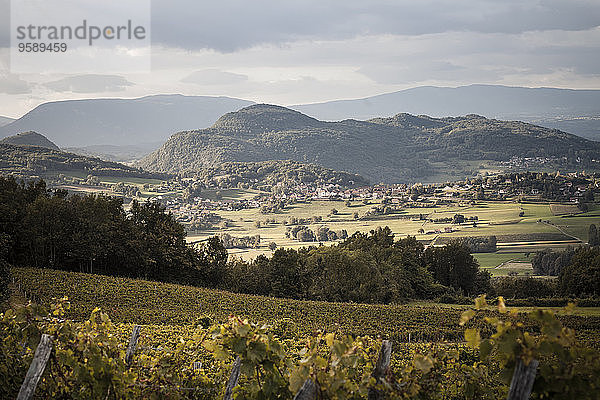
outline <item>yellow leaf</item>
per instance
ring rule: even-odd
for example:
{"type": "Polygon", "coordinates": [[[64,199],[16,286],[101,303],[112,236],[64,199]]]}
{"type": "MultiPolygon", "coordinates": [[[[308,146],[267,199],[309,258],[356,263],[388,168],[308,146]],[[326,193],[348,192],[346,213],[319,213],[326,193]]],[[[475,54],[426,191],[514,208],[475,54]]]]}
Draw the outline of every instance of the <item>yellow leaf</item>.
{"type": "Polygon", "coordinates": [[[507,307],[506,309],[504,298],[501,296],[499,296],[498,299],[498,311],[501,313],[506,313],[507,311],[507,307]]]}
{"type": "Polygon", "coordinates": [[[564,309],[565,313],[568,314],[572,314],[574,311],[576,306],[575,303],[571,302],[569,302],[567,306],[564,309]]]}
{"type": "Polygon", "coordinates": [[[481,339],[480,334],[478,330],[474,328],[470,328],[465,330],[465,339],[467,343],[468,346],[472,348],[476,348],[480,345],[481,339]]]}
{"type": "Polygon", "coordinates": [[[462,313],[462,314],[459,321],[459,325],[462,326],[472,318],[476,314],[475,311],[470,309],[462,313]]]}
{"type": "Polygon", "coordinates": [[[418,369],[422,372],[426,374],[427,373],[431,370],[433,366],[433,362],[431,358],[419,354],[415,355],[413,362],[416,369],[417,368],[418,369]]]}
{"type": "Polygon", "coordinates": [[[332,346],[334,342],[335,333],[330,333],[325,336],[326,343],[328,347],[332,347],[332,346]]]}
{"type": "Polygon", "coordinates": [[[486,299],[486,295],[485,294],[480,296],[475,299],[475,307],[478,309],[480,309],[488,306],[486,299]]]}

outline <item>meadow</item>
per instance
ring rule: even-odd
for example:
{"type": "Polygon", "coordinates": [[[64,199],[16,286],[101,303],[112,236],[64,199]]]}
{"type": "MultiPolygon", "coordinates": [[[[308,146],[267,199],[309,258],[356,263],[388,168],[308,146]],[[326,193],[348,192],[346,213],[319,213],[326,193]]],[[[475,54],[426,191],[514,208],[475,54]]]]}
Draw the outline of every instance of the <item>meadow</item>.
{"type": "MultiPolygon", "coordinates": [[[[348,205],[345,201],[315,200],[304,203],[296,203],[277,213],[262,214],[258,208],[235,211],[214,211],[230,222],[228,227],[188,233],[188,242],[198,242],[216,234],[225,233],[238,237],[260,235],[262,244],[257,248],[241,249],[228,249],[231,255],[248,260],[262,254],[271,255],[268,244],[273,241],[278,247],[295,248],[318,244],[307,242],[302,242],[286,237],[287,221],[293,218],[303,218],[309,221],[305,224],[315,232],[321,225],[335,231],[346,230],[350,235],[357,231],[366,232],[387,225],[397,237],[414,236],[425,244],[441,244],[450,239],[468,236],[496,236],[498,240],[498,252],[489,254],[485,253],[474,254],[482,267],[490,270],[493,275],[502,276],[509,272],[495,267],[514,258],[518,261],[528,262],[529,258],[525,256],[547,248],[562,249],[587,242],[589,225],[594,224],[600,225],[600,210],[595,205],[586,213],[559,215],[553,215],[551,203],[520,203],[511,201],[479,202],[475,205],[448,205],[426,208],[408,208],[394,213],[367,218],[362,218],[369,209],[382,204],[380,200],[371,199],[365,202],[355,200],[348,205]],[[421,220],[403,219],[405,215],[423,214],[432,219],[452,218],[457,212],[467,218],[476,216],[478,220],[475,225],[471,222],[455,225],[448,223],[436,223],[421,220]],[[310,221],[313,216],[320,217],[321,221],[315,223],[310,221]],[[453,233],[444,232],[445,228],[453,228],[453,233]],[[353,217],[358,212],[359,220],[353,217]],[[442,232],[426,234],[438,230],[442,232]]],[[[249,193],[240,189],[236,192],[224,192],[228,199],[248,198],[249,193]]],[[[521,269],[512,269],[519,274],[530,272],[530,268],[524,265],[521,269]]],[[[335,242],[323,242],[330,245],[335,242]]]]}

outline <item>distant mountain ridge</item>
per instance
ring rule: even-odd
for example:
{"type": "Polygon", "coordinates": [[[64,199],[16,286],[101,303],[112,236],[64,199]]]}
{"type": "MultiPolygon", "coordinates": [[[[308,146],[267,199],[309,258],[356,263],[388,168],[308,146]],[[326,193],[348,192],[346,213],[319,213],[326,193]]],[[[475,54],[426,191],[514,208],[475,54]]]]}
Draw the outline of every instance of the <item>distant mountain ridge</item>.
{"type": "Polygon", "coordinates": [[[70,100],[45,103],[35,108],[20,118],[0,128],[0,138],[31,130],[42,132],[51,140],[62,147],[81,147],[93,145],[135,145],[166,140],[172,132],[187,129],[196,129],[210,126],[217,118],[225,113],[253,104],[249,101],[225,97],[190,96],[176,95],[157,95],[133,99],[104,99],[70,100]]]}
{"type": "Polygon", "coordinates": [[[347,120],[336,122],[321,121],[285,107],[261,104],[250,106],[223,116],[210,128],[176,133],[163,146],[140,161],[137,165],[147,170],[171,173],[213,167],[225,162],[256,162],[274,160],[290,160],[358,174],[373,182],[413,182],[445,171],[459,168],[458,163],[475,163],[483,160],[506,161],[513,157],[567,157],[567,163],[581,162],[580,167],[596,165],[590,160],[600,158],[600,144],[563,132],[521,122],[492,120],[476,115],[457,117],[436,118],[402,113],[389,118],[378,118],[367,121],[347,120]]]}
{"type": "MultiPolygon", "coordinates": [[[[490,85],[471,85],[458,87],[420,87],[359,99],[297,105],[288,107],[322,121],[339,121],[352,118],[362,120],[385,116],[392,116],[398,113],[423,114],[439,117],[477,114],[492,118],[507,120],[520,120],[551,128],[555,128],[600,142],[600,90],[580,90],[549,88],[531,88],[490,85]]],[[[142,145],[147,143],[164,142],[174,132],[199,129],[210,127],[222,114],[235,111],[255,103],[247,100],[225,97],[166,95],[154,95],[133,99],[122,99],[114,98],[58,101],[42,104],[15,121],[0,118],[0,138],[31,130],[45,133],[47,137],[61,147],[80,148],[99,145],[120,146],[142,145]]],[[[122,155],[130,150],[115,148],[111,152],[102,151],[94,154],[122,160],[122,155]]],[[[88,149],[83,152],[95,153],[88,149]]]]}
{"type": "Polygon", "coordinates": [[[7,137],[1,140],[0,139],[0,143],[5,144],[9,144],[21,146],[28,146],[41,147],[50,149],[55,150],[60,150],[58,146],[49,140],[44,136],[36,132],[32,131],[27,132],[23,132],[16,135],[7,137]]]}
{"type": "Polygon", "coordinates": [[[600,90],[582,90],[551,88],[531,88],[494,85],[470,85],[457,87],[442,87],[424,86],[358,99],[332,101],[319,103],[294,105],[291,108],[321,120],[336,121],[352,118],[361,120],[384,116],[390,116],[401,112],[413,114],[425,114],[437,117],[477,114],[492,118],[507,120],[519,120],[547,127],[560,129],[596,141],[600,141],[600,90]]]}
{"type": "Polygon", "coordinates": [[[0,127],[4,126],[15,121],[15,119],[13,118],[0,116],[0,127]]]}
{"type": "Polygon", "coordinates": [[[141,143],[137,145],[124,145],[120,146],[110,145],[93,145],[81,147],[69,147],[63,148],[63,150],[69,152],[90,157],[97,157],[105,160],[117,162],[129,162],[140,159],[158,148],[165,142],[160,140],[159,142],[141,143]]]}

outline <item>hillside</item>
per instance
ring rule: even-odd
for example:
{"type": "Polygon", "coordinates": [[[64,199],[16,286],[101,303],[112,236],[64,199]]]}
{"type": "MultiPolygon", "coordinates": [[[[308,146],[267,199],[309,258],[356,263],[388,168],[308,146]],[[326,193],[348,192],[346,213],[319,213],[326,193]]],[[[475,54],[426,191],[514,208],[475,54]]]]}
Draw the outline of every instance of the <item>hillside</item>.
{"type": "Polygon", "coordinates": [[[290,107],[316,118],[332,121],[350,118],[361,119],[374,118],[383,115],[393,115],[399,112],[430,115],[438,117],[463,115],[473,113],[492,118],[526,121],[546,127],[560,129],[593,140],[600,140],[600,90],[577,90],[569,89],[512,87],[493,85],[471,85],[459,87],[420,87],[359,99],[330,101],[321,103],[297,105],[290,107]]]}
{"type": "MultiPolygon", "coordinates": [[[[327,331],[337,330],[355,335],[379,335],[401,342],[406,341],[409,331],[414,340],[429,340],[442,337],[451,340],[462,339],[463,328],[457,323],[463,310],[461,306],[435,304],[431,303],[395,305],[340,303],[286,299],[233,293],[219,290],[133,279],[35,268],[12,268],[11,273],[20,289],[43,304],[48,304],[54,298],[68,297],[72,304],[69,316],[77,320],[87,318],[93,309],[99,306],[108,314],[112,321],[123,323],[184,325],[196,322],[200,318],[208,316],[213,320],[224,321],[232,314],[271,324],[282,330],[288,329],[296,335],[307,335],[320,329],[327,331]]],[[[563,323],[587,332],[593,338],[599,327],[600,317],[589,314],[585,317],[574,315],[562,317],[563,323]]]]}
{"type": "Polygon", "coordinates": [[[25,132],[12,136],[0,140],[0,144],[8,144],[20,146],[29,146],[46,148],[54,150],[60,150],[58,146],[49,140],[44,136],[38,133],[31,131],[25,132]]]}
{"type": "Polygon", "coordinates": [[[158,142],[142,143],[135,145],[124,145],[120,146],[114,145],[94,145],[82,147],[67,147],[63,150],[73,153],[90,157],[97,157],[106,160],[117,162],[129,162],[140,159],[160,147],[165,141],[160,141],[158,142]]]}
{"type": "Polygon", "coordinates": [[[415,182],[444,173],[459,177],[470,176],[474,171],[467,166],[486,160],[503,162],[515,157],[553,157],[564,168],[575,166],[593,169],[595,165],[591,160],[600,157],[600,144],[570,134],[525,123],[494,120],[475,115],[452,118],[437,118],[399,114],[390,118],[379,118],[368,121],[346,120],[338,122],[323,122],[287,108],[270,105],[253,105],[221,117],[211,128],[176,133],[159,149],[143,159],[138,165],[147,170],[165,172],[192,171],[215,166],[224,162],[251,162],[288,159],[299,162],[316,164],[328,168],[360,174],[372,182],[415,182]]]}
{"type": "Polygon", "coordinates": [[[0,116],[0,127],[4,126],[15,121],[15,119],[13,118],[6,117],[0,116]]]}
{"type": "Polygon", "coordinates": [[[514,87],[495,85],[470,85],[457,87],[445,87],[423,86],[359,99],[330,101],[322,103],[306,104],[290,106],[295,110],[325,121],[336,121],[348,118],[363,119],[374,118],[383,115],[393,115],[400,111],[413,114],[425,114],[437,117],[462,115],[474,113],[491,118],[525,121],[549,128],[559,129],[588,139],[600,141],[600,90],[576,90],[570,89],[514,87]]]}
{"type": "Polygon", "coordinates": [[[150,177],[154,174],[113,162],[104,161],[98,158],[87,157],[48,148],[16,145],[4,143],[0,143],[0,175],[9,174],[14,174],[18,176],[33,176],[62,173],[78,173],[86,175],[111,176],[150,177]]]}
{"type": "Polygon", "coordinates": [[[202,168],[192,174],[207,187],[230,188],[236,188],[240,187],[270,191],[276,186],[285,187],[292,187],[302,185],[314,185],[321,186],[329,184],[339,185],[343,187],[354,187],[365,186],[370,183],[360,175],[337,171],[312,164],[305,164],[289,160],[277,161],[249,162],[244,163],[236,162],[227,162],[211,167],[202,168]]]}
{"type": "Polygon", "coordinates": [[[227,112],[236,110],[253,103],[248,101],[224,97],[185,96],[181,95],[158,95],[132,99],[98,99],[59,101],[42,104],[8,125],[0,127],[0,138],[31,130],[44,132],[48,138],[62,147],[81,147],[93,145],[136,145],[166,140],[173,131],[188,129],[196,129],[210,126],[218,117],[227,112]]]}

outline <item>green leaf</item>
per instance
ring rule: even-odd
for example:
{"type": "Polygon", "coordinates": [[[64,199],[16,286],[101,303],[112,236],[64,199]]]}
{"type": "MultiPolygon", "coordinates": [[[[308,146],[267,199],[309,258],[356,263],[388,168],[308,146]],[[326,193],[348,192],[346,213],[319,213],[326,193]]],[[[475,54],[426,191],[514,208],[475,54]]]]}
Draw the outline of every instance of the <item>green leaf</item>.
{"type": "Polygon", "coordinates": [[[487,359],[493,348],[492,344],[491,344],[490,340],[486,339],[481,342],[479,347],[479,351],[480,359],[487,359]]]}

